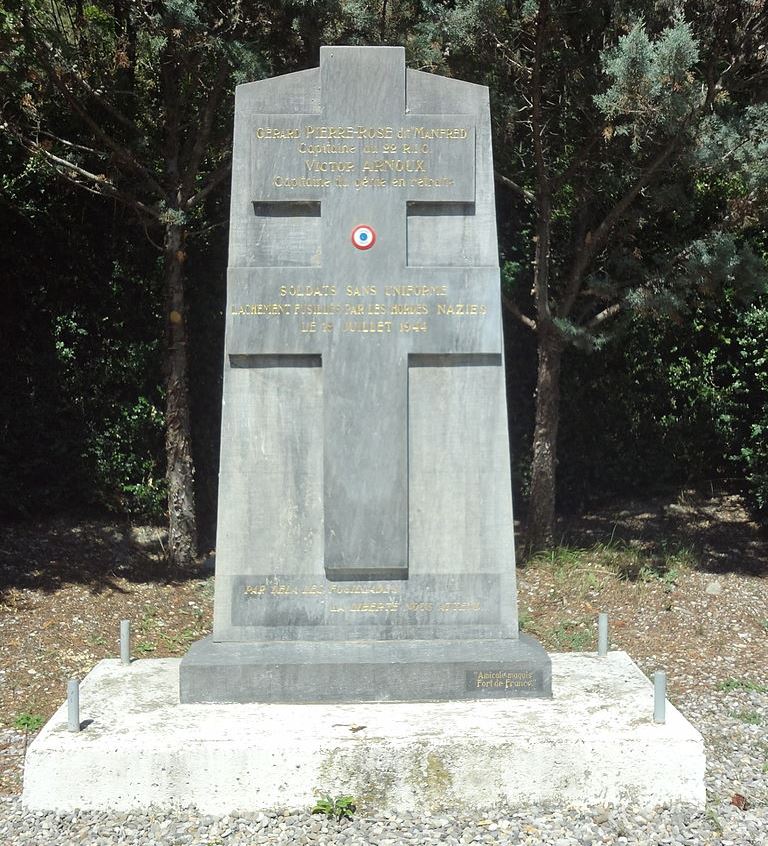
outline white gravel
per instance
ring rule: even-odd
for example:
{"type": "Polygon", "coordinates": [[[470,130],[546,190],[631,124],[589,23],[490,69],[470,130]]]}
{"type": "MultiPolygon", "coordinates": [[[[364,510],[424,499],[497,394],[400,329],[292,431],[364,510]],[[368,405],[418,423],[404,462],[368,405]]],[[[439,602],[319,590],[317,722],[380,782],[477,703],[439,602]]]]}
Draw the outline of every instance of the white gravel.
{"type": "MultiPolygon", "coordinates": [[[[549,846],[593,846],[605,844],[716,846],[768,846],[768,692],[738,689],[732,691],[690,695],[677,704],[706,738],[708,759],[707,774],[708,805],[704,812],[683,805],[662,808],[614,807],[508,810],[502,809],[481,819],[460,818],[447,815],[399,815],[370,812],[339,822],[308,813],[256,813],[216,818],[185,810],[132,813],[85,812],[65,815],[24,811],[18,797],[0,798],[0,843],[4,846],[63,846],[68,843],[101,846],[132,844],[139,846],[259,846],[303,846],[307,844],[337,844],[347,846],[396,846],[403,844],[462,846],[466,844],[545,844],[549,846]],[[747,802],[744,810],[731,803],[736,794],[747,802]]],[[[23,734],[5,733],[0,767],[23,753],[23,734]]]]}

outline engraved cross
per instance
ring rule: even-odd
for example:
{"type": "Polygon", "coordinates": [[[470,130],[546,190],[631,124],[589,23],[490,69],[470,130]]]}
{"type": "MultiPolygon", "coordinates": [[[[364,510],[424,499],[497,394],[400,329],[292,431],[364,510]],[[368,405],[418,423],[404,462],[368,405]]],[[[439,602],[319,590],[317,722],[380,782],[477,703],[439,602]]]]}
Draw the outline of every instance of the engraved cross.
{"type": "MultiPolygon", "coordinates": [[[[439,267],[439,258],[428,268],[408,265],[407,212],[422,203],[436,214],[459,207],[471,214],[475,197],[475,128],[469,115],[443,114],[436,102],[434,115],[412,115],[407,112],[404,55],[402,49],[321,48],[318,113],[259,115],[251,135],[248,181],[257,215],[290,205],[320,217],[320,240],[310,267],[269,268],[269,291],[254,268],[230,268],[230,300],[255,303],[279,300],[280,289],[306,289],[320,292],[305,299],[317,307],[318,319],[300,321],[290,309],[306,304],[286,300],[287,313],[255,321],[228,316],[227,348],[230,355],[319,356],[323,372],[325,571],[331,579],[408,578],[408,367],[420,356],[497,354],[501,342],[496,268],[439,267]],[[440,302],[470,303],[480,311],[465,322],[436,314],[440,302]],[[400,317],[413,305],[430,310],[423,321],[426,331],[403,330],[419,318],[400,317]],[[353,243],[352,234],[358,226],[370,227],[377,240],[353,243]],[[410,291],[432,291],[421,296],[410,291]]],[[[295,237],[303,237],[298,216],[295,237]]]]}

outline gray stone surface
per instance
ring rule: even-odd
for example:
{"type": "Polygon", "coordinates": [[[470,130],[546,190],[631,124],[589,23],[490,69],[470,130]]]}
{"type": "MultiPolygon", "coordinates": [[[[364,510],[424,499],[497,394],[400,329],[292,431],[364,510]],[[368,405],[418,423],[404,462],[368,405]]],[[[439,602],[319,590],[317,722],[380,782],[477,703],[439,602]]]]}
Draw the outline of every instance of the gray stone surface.
{"type": "Polygon", "coordinates": [[[216,643],[209,639],[197,642],[184,659],[186,671],[179,681],[181,702],[308,702],[435,701],[496,698],[537,698],[552,687],[550,661],[540,644],[526,635],[517,638],[483,640],[481,650],[476,640],[313,641],[254,643],[216,643]]]}
{"type": "MultiPolygon", "coordinates": [[[[701,735],[670,702],[665,724],[654,724],[652,686],[625,653],[614,652],[602,659],[593,654],[552,654],[554,698],[543,700],[488,697],[480,701],[314,703],[178,704],[179,659],[138,660],[126,668],[117,660],[101,661],[82,682],[84,731],[76,734],[66,731],[66,709],[63,705],[31,744],[25,765],[23,803],[29,808],[68,811],[96,808],[126,811],[191,805],[208,814],[309,808],[322,796],[353,795],[361,816],[383,812],[487,815],[493,808],[508,813],[527,806],[626,805],[688,802],[703,807],[705,758],[701,735]]],[[[554,844],[553,838],[510,838],[505,843],[554,844]]],[[[507,683],[491,671],[482,683],[507,683]]],[[[272,844],[304,842],[298,837],[271,840],[272,844]]],[[[423,843],[417,829],[409,842],[423,843]]],[[[384,844],[386,839],[374,836],[368,843],[384,844]]]]}
{"type": "MultiPolygon", "coordinates": [[[[405,69],[403,48],[321,48],[321,68],[239,86],[236,101],[213,641],[193,650],[181,666],[182,701],[213,699],[233,654],[242,654],[244,682],[234,699],[260,697],[252,678],[272,642],[280,642],[280,666],[305,666],[305,650],[337,667],[346,643],[354,642],[358,666],[381,666],[378,699],[418,698],[414,680],[403,698],[389,668],[408,641],[425,642],[425,654],[435,654],[435,670],[423,675],[423,697],[442,686],[460,697],[468,667],[480,667],[499,641],[507,641],[508,673],[532,657],[518,639],[511,494],[488,97],[486,88],[405,69]],[[451,670],[451,645],[462,640],[462,656],[451,670]],[[358,226],[369,227],[367,242],[353,241],[358,226]],[[366,663],[365,648],[377,657],[366,663]],[[250,645],[240,653],[231,644],[250,645]]],[[[548,658],[537,649],[536,694],[550,695],[548,658]]],[[[281,701],[317,696],[288,681],[270,698],[281,701]]],[[[349,673],[338,670],[338,698],[359,696],[349,673]]]]}

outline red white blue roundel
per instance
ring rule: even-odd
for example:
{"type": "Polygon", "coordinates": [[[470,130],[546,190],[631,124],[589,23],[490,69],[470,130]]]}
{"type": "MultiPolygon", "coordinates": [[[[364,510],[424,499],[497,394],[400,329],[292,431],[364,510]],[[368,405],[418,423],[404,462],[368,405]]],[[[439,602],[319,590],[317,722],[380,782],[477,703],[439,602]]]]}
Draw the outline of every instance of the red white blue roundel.
{"type": "Polygon", "coordinates": [[[352,230],[351,239],[354,246],[360,250],[367,250],[374,246],[376,239],[376,232],[370,225],[358,225],[352,230]]]}

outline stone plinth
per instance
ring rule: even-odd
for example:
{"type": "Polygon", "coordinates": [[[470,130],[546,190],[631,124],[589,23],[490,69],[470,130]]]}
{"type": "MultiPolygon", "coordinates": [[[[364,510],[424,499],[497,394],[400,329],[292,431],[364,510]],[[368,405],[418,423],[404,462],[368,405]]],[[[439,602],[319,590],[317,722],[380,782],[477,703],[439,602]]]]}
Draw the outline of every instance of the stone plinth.
{"type": "Polygon", "coordinates": [[[704,754],[702,736],[668,703],[666,724],[653,724],[653,687],[625,653],[616,652],[603,659],[593,654],[552,654],[553,699],[415,703],[180,705],[178,694],[179,661],[174,659],[141,660],[126,668],[117,661],[102,661],[81,685],[82,732],[68,733],[66,707],[62,706],[31,745],[26,760],[23,801],[28,808],[71,811],[77,808],[137,809],[151,806],[194,806],[208,814],[273,809],[308,809],[320,794],[354,794],[363,812],[418,810],[473,814],[498,807],[634,802],[649,805],[680,801],[704,807],[704,754]]]}
{"type": "Polygon", "coordinates": [[[184,658],[184,671],[180,680],[181,702],[358,702],[455,700],[509,697],[539,697],[551,688],[550,660],[541,645],[530,637],[521,635],[517,638],[489,640],[419,640],[324,642],[215,643],[210,637],[195,644],[184,658]]]}

